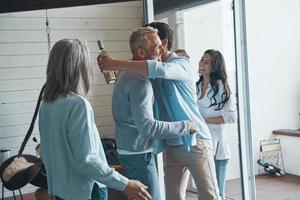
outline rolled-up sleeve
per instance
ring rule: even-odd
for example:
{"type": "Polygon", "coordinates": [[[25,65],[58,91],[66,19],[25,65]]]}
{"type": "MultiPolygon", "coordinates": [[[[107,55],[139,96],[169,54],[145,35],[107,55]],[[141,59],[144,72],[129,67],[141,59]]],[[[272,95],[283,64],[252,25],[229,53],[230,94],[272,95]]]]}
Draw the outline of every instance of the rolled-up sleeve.
{"type": "Polygon", "coordinates": [[[120,191],[124,190],[128,182],[128,179],[117,172],[112,168],[108,166],[103,149],[101,145],[101,141],[96,139],[95,135],[95,128],[92,110],[87,107],[86,103],[83,101],[78,103],[72,111],[69,117],[68,124],[68,141],[70,148],[70,161],[77,172],[85,176],[100,182],[110,187],[120,191]]]}
{"type": "Polygon", "coordinates": [[[237,114],[235,100],[234,100],[235,98],[231,95],[229,99],[225,104],[222,110],[222,116],[224,120],[224,123],[235,123],[237,120],[237,114]]]}
{"type": "Polygon", "coordinates": [[[183,57],[176,57],[178,58],[172,60],[169,62],[162,62],[154,60],[147,60],[148,72],[148,78],[153,78],[151,79],[160,78],[172,80],[185,80],[189,78],[189,75],[191,70],[186,69],[187,67],[191,67],[190,64],[189,60],[183,57]]]}

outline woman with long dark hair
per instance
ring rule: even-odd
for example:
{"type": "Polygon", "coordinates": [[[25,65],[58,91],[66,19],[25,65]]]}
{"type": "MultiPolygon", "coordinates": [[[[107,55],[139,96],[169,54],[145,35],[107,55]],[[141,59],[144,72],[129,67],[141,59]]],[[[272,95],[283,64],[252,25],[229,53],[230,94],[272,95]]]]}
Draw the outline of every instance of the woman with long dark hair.
{"type": "Polygon", "coordinates": [[[226,170],[230,156],[230,151],[226,140],[226,136],[224,130],[224,123],[234,123],[237,117],[236,108],[234,104],[230,88],[228,84],[227,75],[224,58],[220,52],[216,50],[210,49],[205,52],[199,63],[199,70],[200,78],[197,83],[198,93],[198,104],[199,110],[208,125],[212,136],[214,147],[216,172],[218,184],[220,191],[220,196],[225,199],[224,191],[225,189],[225,182],[226,170]]]}
{"type": "Polygon", "coordinates": [[[96,200],[107,199],[107,192],[103,184],[120,191],[123,191],[130,199],[147,200],[151,198],[143,184],[138,181],[129,180],[108,166],[97,128],[95,123],[92,107],[85,97],[89,91],[91,86],[92,70],[89,58],[88,50],[84,42],[78,39],[64,39],[55,43],[50,53],[47,68],[47,77],[43,99],[39,113],[39,129],[41,137],[41,158],[46,168],[47,174],[48,192],[54,195],[59,200],[80,200],[95,199],[94,194],[98,192],[100,193],[96,200]]]}

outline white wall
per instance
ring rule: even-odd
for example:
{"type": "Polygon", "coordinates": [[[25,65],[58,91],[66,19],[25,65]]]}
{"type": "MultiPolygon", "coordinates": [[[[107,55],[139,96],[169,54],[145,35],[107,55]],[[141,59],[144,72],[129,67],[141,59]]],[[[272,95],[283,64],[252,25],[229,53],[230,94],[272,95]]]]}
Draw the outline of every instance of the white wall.
{"type": "Polygon", "coordinates": [[[300,138],[298,137],[283,136],[279,136],[280,140],[281,141],[283,157],[285,166],[285,170],[289,173],[294,174],[300,176],[300,172],[299,170],[300,166],[299,159],[297,159],[298,153],[300,149],[299,145],[300,143],[300,138]]]}
{"type": "MultiPolygon", "coordinates": [[[[12,149],[11,155],[15,155],[19,149],[30,123],[33,113],[40,88],[45,81],[46,67],[48,56],[48,51],[45,22],[46,10],[35,11],[10,13],[0,15],[0,148],[8,148],[12,149]]],[[[129,59],[131,54],[129,50],[128,39],[131,30],[141,25],[142,21],[142,2],[128,2],[126,3],[106,4],[100,5],[53,9],[48,10],[48,14],[50,25],[50,36],[52,45],[57,41],[64,38],[80,38],[87,41],[90,50],[94,73],[94,78],[93,91],[90,98],[95,112],[96,123],[102,137],[114,137],[114,124],[111,112],[111,103],[112,85],[107,85],[104,80],[103,76],[98,69],[96,62],[97,48],[96,40],[102,39],[107,50],[115,57],[129,59]]],[[[30,139],[25,149],[25,153],[34,154],[34,148],[35,144],[30,139]]],[[[38,137],[38,128],[36,125],[33,134],[38,137]]],[[[33,187],[26,187],[24,191],[33,191],[33,187]]]]}
{"type": "MultiPolygon", "coordinates": [[[[248,55],[250,86],[250,100],[253,141],[254,159],[257,160],[259,156],[259,141],[272,137],[272,130],[279,129],[300,129],[300,118],[297,116],[300,111],[300,27],[299,18],[300,20],[300,1],[296,0],[288,0],[284,1],[278,0],[252,0],[246,2],[246,18],[248,49],[248,55]]],[[[291,137],[282,136],[282,142],[285,165],[287,172],[300,175],[300,160],[295,158],[296,153],[300,151],[299,138],[291,137]]]]}
{"type": "Polygon", "coordinates": [[[184,17],[185,43],[185,48],[190,52],[191,60],[194,66],[198,67],[198,63],[202,56],[205,50],[210,49],[219,49],[222,53],[224,49],[223,45],[222,12],[222,5],[221,1],[219,1],[200,6],[183,12],[184,17]]]}

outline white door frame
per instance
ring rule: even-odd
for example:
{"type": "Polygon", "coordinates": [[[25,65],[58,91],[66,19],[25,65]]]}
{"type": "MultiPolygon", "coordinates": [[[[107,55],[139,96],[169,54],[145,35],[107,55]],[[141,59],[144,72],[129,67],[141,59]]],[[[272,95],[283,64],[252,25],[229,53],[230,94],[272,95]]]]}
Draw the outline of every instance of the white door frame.
{"type": "MultiPolygon", "coordinates": [[[[160,190],[160,198],[161,200],[165,200],[165,188],[164,177],[163,158],[163,154],[161,153],[159,153],[156,157],[157,168],[159,180],[160,190]]],[[[153,0],[143,0],[143,24],[147,24],[154,21],[154,7],[153,0]]]]}
{"type": "Polygon", "coordinates": [[[256,198],[255,180],[254,163],[252,144],[251,120],[250,109],[249,81],[248,68],[247,46],[246,27],[245,0],[234,0],[233,2],[235,30],[235,43],[236,73],[237,92],[239,120],[238,128],[239,126],[240,146],[240,152],[241,172],[243,195],[243,200],[255,200],[256,198]]]}

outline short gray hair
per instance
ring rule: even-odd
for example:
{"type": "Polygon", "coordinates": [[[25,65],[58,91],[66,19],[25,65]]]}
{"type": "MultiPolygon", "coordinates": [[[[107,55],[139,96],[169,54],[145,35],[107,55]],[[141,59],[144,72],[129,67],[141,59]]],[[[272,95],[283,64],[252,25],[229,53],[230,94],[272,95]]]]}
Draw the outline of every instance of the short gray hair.
{"type": "Polygon", "coordinates": [[[131,34],[129,39],[129,43],[131,51],[135,51],[136,50],[140,47],[147,43],[149,35],[153,34],[158,32],[157,29],[151,28],[153,27],[142,27],[135,29],[131,34]]]}
{"type": "Polygon", "coordinates": [[[92,69],[90,63],[89,52],[87,47],[85,43],[78,39],[63,39],[55,43],[50,53],[47,66],[47,77],[44,95],[43,98],[45,102],[51,102],[55,100],[60,96],[66,96],[72,92],[78,93],[82,95],[86,95],[90,89],[92,76],[92,69]]]}

